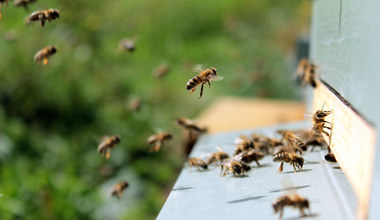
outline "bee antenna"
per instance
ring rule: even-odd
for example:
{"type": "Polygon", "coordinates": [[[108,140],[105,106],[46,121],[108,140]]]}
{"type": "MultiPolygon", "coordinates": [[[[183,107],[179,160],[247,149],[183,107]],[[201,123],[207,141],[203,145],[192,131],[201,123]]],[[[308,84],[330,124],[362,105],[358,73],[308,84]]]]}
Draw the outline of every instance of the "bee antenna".
{"type": "Polygon", "coordinates": [[[323,106],[322,107],[322,112],[323,110],[323,109],[326,103],[324,102],[323,106]]]}

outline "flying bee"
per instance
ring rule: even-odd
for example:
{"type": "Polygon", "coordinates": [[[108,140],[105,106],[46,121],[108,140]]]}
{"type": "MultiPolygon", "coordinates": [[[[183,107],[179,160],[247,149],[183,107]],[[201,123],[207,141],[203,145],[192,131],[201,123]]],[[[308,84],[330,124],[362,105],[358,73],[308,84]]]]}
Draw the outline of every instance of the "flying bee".
{"type": "Polygon", "coordinates": [[[235,159],[227,159],[229,160],[225,160],[219,165],[221,166],[221,170],[222,176],[224,176],[228,174],[228,172],[230,172],[236,177],[245,175],[244,173],[245,171],[249,171],[251,168],[252,167],[248,164],[242,161],[239,161],[235,159]]]}
{"type": "Polygon", "coordinates": [[[141,99],[137,98],[134,98],[130,100],[128,104],[128,107],[130,111],[134,112],[138,112],[140,110],[142,103],[141,99]]]}
{"type": "Polygon", "coordinates": [[[239,154],[234,157],[236,159],[242,161],[246,163],[252,163],[250,162],[255,161],[258,166],[261,166],[259,162],[259,160],[263,159],[264,158],[264,154],[260,152],[256,152],[255,150],[248,150],[250,151],[246,151],[239,154]]]}
{"type": "Polygon", "coordinates": [[[255,149],[254,143],[251,141],[244,141],[242,142],[238,145],[237,146],[233,155],[235,156],[243,152],[247,151],[251,149],[255,149]]]}
{"type": "Polygon", "coordinates": [[[134,40],[128,39],[125,38],[125,39],[120,40],[119,44],[119,48],[123,50],[129,51],[130,52],[134,52],[136,48],[135,49],[135,44],[134,40]]]}
{"type": "Polygon", "coordinates": [[[295,150],[296,151],[300,152],[301,156],[302,155],[302,151],[306,151],[307,150],[307,146],[306,145],[302,140],[301,138],[297,136],[294,132],[290,131],[285,131],[282,133],[282,137],[281,142],[285,141],[285,144],[286,142],[288,146],[292,146],[295,150]]]}
{"type": "Polygon", "coordinates": [[[153,72],[154,76],[155,76],[160,79],[161,78],[168,74],[170,70],[169,66],[167,64],[163,64],[159,66],[154,69],[153,72]]]}
{"type": "Polygon", "coordinates": [[[48,59],[56,53],[57,53],[57,50],[55,46],[50,45],[40,50],[35,54],[34,58],[34,62],[37,63],[41,63],[43,60],[43,64],[46,65],[48,63],[48,59]]]}
{"type": "Polygon", "coordinates": [[[207,159],[207,162],[205,162],[209,165],[215,162],[218,164],[222,162],[224,160],[229,158],[230,156],[225,152],[221,149],[219,147],[219,151],[211,154],[207,159]]]}
{"type": "Polygon", "coordinates": [[[125,189],[128,188],[129,184],[129,183],[125,181],[122,181],[118,183],[111,189],[111,195],[114,196],[115,196],[119,199],[120,199],[125,189]]]}
{"type": "Polygon", "coordinates": [[[292,165],[293,165],[294,171],[297,172],[297,167],[301,172],[304,163],[304,159],[302,157],[295,153],[281,152],[282,153],[275,154],[273,160],[275,162],[281,162],[279,169],[278,168],[279,173],[282,173],[283,169],[283,166],[284,162],[288,163],[292,165]]]}
{"type": "Polygon", "coordinates": [[[295,73],[296,77],[298,77],[302,82],[304,86],[307,83],[311,85],[311,86],[315,88],[316,86],[315,77],[316,79],[316,72],[315,74],[316,66],[312,63],[307,60],[308,59],[302,58],[304,59],[301,59],[298,65],[297,69],[295,73]]]}
{"type": "Polygon", "coordinates": [[[21,6],[25,8],[25,10],[28,10],[28,5],[32,3],[36,2],[36,0],[17,0],[14,2],[14,6],[16,7],[20,7],[21,6]]]}
{"type": "Polygon", "coordinates": [[[188,161],[188,165],[191,167],[197,167],[199,169],[200,167],[206,170],[207,168],[208,170],[208,166],[207,163],[203,161],[203,160],[199,158],[193,157],[194,158],[189,158],[188,161]]]}
{"type": "Polygon", "coordinates": [[[108,160],[110,156],[110,151],[118,144],[119,144],[121,140],[119,135],[114,135],[112,136],[105,136],[102,140],[98,146],[97,151],[98,153],[102,154],[103,158],[105,156],[108,160]]]}
{"type": "Polygon", "coordinates": [[[41,26],[42,28],[45,24],[45,22],[46,20],[50,22],[55,19],[59,18],[60,11],[57,9],[46,9],[48,10],[37,11],[32,13],[29,18],[28,21],[29,22],[39,21],[41,22],[41,26]]]}
{"type": "Polygon", "coordinates": [[[147,141],[151,146],[150,152],[155,152],[159,151],[162,144],[172,139],[173,137],[171,133],[167,132],[162,132],[164,133],[159,133],[155,135],[148,137],[147,141]]]}
{"type": "Polygon", "coordinates": [[[8,4],[9,0],[0,0],[0,21],[2,16],[1,13],[2,5],[4,4],[8,4]]]}
{"type": "Polygon", "coordinates": [[[292,208],[297,208],[300,210],[301,216],[306,216],[305,212],[304,214],[304,209],[308,209],[310,212],[309,201],[309,200],[297,194],[292,194],[290,195],[284,195],[276,199],[272,202],[272,206],[274,210],[274,211],[276,215],[279,211],[280,213],[280,219],[282,219],[283,215],[284,208],[287,206],[294,207],[292,208]]]}
{"type": "Polygon", "coordinates": [[[203,88],[206,83],[208,83],[210,89],[211,87],[210,80],[213,81],[220,80],[223,78],[219,76],[217,76],[217,72],[222,69],[217,69],[212,67],[202,71],[197,75],[190,79],[187,83],[187,90],[191,90],[191,92],[194,92],[197,86],[201,84],[200,99],[202,96],[203,92],[203,88]]]}
{"type": "Polygon", "coordinates": [[[197,124],[196,126],[195,122],[187,118],[177,118],[176,121],[178,125],[184,128],[188,131],[192,133],[199,134],[204,133],[208,130],[205,128],[200,128],[197,124]]]}
{"type": "Polygon", "coordinates": [[[337,163],[335,156],[335,154],[333,153],[329,153],[324,156],[324,157],[326,161],[335,163],[336,161],[337,163]]]}

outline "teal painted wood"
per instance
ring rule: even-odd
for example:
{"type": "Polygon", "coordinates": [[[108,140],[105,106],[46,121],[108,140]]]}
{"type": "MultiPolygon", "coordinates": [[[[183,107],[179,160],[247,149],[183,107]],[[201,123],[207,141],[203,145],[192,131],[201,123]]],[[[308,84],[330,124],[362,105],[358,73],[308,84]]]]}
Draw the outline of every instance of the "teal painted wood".
{"type": "MultiPolygon", "coordinates": [[[[350,205],[355,204],[355,197],[344,175],[340,169],[336,169],[337,165],[328,163],[323,158],[324,153],[318,149],[314,152],[306,152],[304,157],[307,161],[304,166],[304,172],[294,173],[291,165],[285,164],[283,174],[277,174],[279,163],[273,163],[273,156],[266,156],[260,163],[264,166],[260,167],[253,163],[253,170],[249,171],[246,177],[240,178],[235,178],[231,175],[220,177],[220,167],[214,167],[207,171],[200,172],[185,166],[180,175],[157,219],[161,220],[182,219],[258,219],[278,219],[279,215],[274,215],[271,204],[274,199],[290,191],[280,191],[289,186],[300,187],[295,191],[310,200],[312,219],[352,219],[354,208],[350,205]]],[[[240,131],[203,136],[199,140],[191,153],[190,157],[201,157],[208,153],[217,151],[215,146],[219,146],[232,156],[235,147],[232,143],[239,135],[257,132],[271,137],[275,136],[276,130],[280,128],[294,129],[311,127],[309,122],[298,123],[265,128],[261,129],[240,131]]],[[[285,208],[284,219],[295,219],[299,218],[299,212],[290,208],[285,208]]]]}
{"type": "MultiPolygon", "coordinates": [[[[379,98],[380,92],[380,75],[379,71],[380,57],[380,0],[313,0],[312,18],[311,39],[311,58],[317,65],[321,66],[319,71],[323,79],[335,88],[340,93],[371,122],[378,128],[380,124],[379,110],[380,106],[379,98]]],[[[380,144],[377,140],[373,185],[370,208],[370,219],[380,219],[380,211],[379,207],[380,201],[380,144]]],[[[377,137],[379,137],[379,129],[377,129],[377,137]]]]}

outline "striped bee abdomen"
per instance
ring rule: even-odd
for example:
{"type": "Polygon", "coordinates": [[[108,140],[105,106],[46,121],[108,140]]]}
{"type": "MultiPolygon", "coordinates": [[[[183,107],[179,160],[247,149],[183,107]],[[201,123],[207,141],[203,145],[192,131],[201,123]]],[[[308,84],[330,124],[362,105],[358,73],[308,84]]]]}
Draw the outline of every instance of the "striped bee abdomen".
{"type": "Polygon", "coordinates": [[[200,84],[202,83],[202,79],[197,75],[196,75],[187,82],[187,90],[190,90],[194,88],[200,84]]]}

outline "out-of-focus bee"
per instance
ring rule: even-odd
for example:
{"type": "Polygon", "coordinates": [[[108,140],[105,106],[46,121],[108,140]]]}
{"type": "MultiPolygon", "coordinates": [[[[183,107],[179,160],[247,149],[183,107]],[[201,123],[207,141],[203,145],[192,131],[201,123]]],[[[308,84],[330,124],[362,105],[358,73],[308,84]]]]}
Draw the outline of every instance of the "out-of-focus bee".
{"type": "Polygon", "coordinates": [[[199,169],[200,167],[204,169],[208,169],[208,167],[207,163],[203,161],[203,160],[199,158],[193,157],[194,158],[189,158],[188,161],[188,165],[191,167],[197,167],[199,169]]]}
{"type": "Polygon", "coordinates": [[[164,133],[161,133],[148,137],[147,141],[151,146],[150,152],[155,152],[159,151],[162,144],[172,139],[173,137],[171,133],[167,132],[162,132],[164,133]]]}
{"type": "Polygon", "coordinates": [[[207,159],[207,164],[209,165],[215,162],[218,164],[224,160],[229,158],[230,156],[225,152],[221,149],[218,150],[220,151],[211,154],[207,159]]]}
{"type": "Polygon", "coordinates": [[[228,172],[232,172],[235,177],[239,176],[243,176],[245,175],[244,173],[245,171],[249,171],[251,168],[251,166],[245,162],[234,159],[230,159],[222,161],[221,166],[222,170],[222,175],[224,176],[228,174],[228,172]]]}
{"type": "Polygon", "coordinates": [[[52,56],[57,52],[57,50],[55,46],[50,45],[40,50],[35,54],[34,58],[34,62],[37,63],[41,63],[43,60],[43,64],[46,65],[48,63],[48,59],[52,56]]]}
{"type": "Polygon", "coordinates": [[[311,135],[310,139],[305,143],[308,146],[314,146],[311,148],[311,152],[313,152],[316,146],[321,146],[319,147],[324,148],[322,147],[328,144],[326,142],[322,135],[317,134],[313,133],[315,134],[311,135]]]}
{"type": "Polygon", "coordinates": [[[121,140],[119,135],[114,135],[112,136],[105,136],[102,140],[98,146],[97,151],[98,153],[102,154],[103,158],[105,156],[108,160],[110,156],[110,151],[118,144],[119,144],[121,140]]]}
{"type": "Polygon", "coordinates": [[[28,10],[28,5],[32,3],[36,2],[36,0],[17,0],[15,1],[14,2],[14,6],[17,7],[21,7],[21,6],[25,8],[25,10],[28,10]]]}
{"type": "Polygon", "coordinates": [[[275,162],[281,162],[279,169],[278,168],[279,173],[282,173],[283,169],[283,166],[284,162],[288,163],[292,165],[293,165],[294,171],[297,172],[297,167],[301,172],[304,163],[304,159],[302,157],[295,153],[281,152],[282,153],[275,154],[273,160],[275,162]]]}
{"type": "Polygon", "coordinates": [[[1,13],[2,5],[4,4],[8,4],[9,0],[0,0],[0,21],[2,17],[1,13]]]}
{"type": "Polygon", "coordinates": [[[248,150],[250,151],[246,151],[239,154],[234,157],[236,159],[242,161],[246,163],[252,163],[250,162],[255,161],[258,166],[261,166],[259,162],[259,160],[263,159],[264,158],[264,154],[260,152],[256,152],[255,150],[248,150]]]}
{"type": "Polygon", "coordinates": [[[140,110],[142,103],[141,99],[139,98],[134,98],[130,100],[128,106],[129,110],[133,112],[138,112],[140,110]]]}
{"type": "Polygon", "coordinates": [[[154,69],[153,72],[154,76],[160,79],[161,78],[165,76],[167,74],[168,74],[170,69],[168,65],[167,64],[163,64],[159,66],[154,69]]]}
{"type": "Polygon", "coordinates": [[[334,163],[337,162],[335,156],[335,154],[333,153],[329,153],[324,156],[324,157],[326,161],[334,163]]]}
{"type": "Polygon", "coordinates": [[[299,137],[294,133],[290,131],[284,131],[282,134],[282,138],[281,140],[282,144],[285,140],[285,142],[288,146],[292,146],[295,150],[296,151],[300,152],[301,156],[302,155],[302,151],[306,151],[307,149],[307,147],[300,137],[299,137]]]}
{"type": "Polygon", "coordinates": [[[287,131],[293,132],[295,134],[304,141],[306,146],[313,146],[311,150],[312,151],[314,151],[315,147],[318,146],[322,147],[327,144],[324,139],[322,135],[314,133],[313,131],[302,129],[297,130],[293,130],[279,129],[281,130],[277,130],[277,133],[281,134],[287,131]]]}
{"type": "Polygon", "coordinates": [[[276,215],[279,211],[280,213],[280,219],[282,219],[283,215],[284,208],[287,206],[294,207],[292,208],[297,208],[300,210],[301,216],[306,216],[305,212],[304,214],[304,209],[308,209],[310,210],[309,204],[309,200],[297,194],[292,194],[290,195],[284,195],[278,198],[272,202],[272,206],[274,210],[274,211],[276,215]]]}
{"type": "Polygon", "coordinates": [[[118,183],[111,189],[111,195],[114,196],[115,196],[119,199],[120,199],[125,189],[128,188],[129,184],[129,183],[125,181],[122,181],[118,183]]]}
{"type": "Polygon", "coordinates": [[[316,76],[315,72],[316,66],[312,63],[310,63],[307,59],[303,58],[304,59],[301,59],[299,63],[295,75],[300,78],[304,85],[307,83],[311,85],[311,86],[315,88],[316,86],[315,78],[316,76]]]}
{"type": "Polygon", "coordinates": [[[238,145],[237,146],[233,155],[235,156],[243,152],[253,149],[255,149],[255,147],[252,141],[244,141],[242,142],[238,145]]]}
{"type": "Polygon", "coordinates": [[[241,135],[235,139],[234,144],[238,145],[246,141],[250,141],[250,140],[247,136],[243,135],[241,135]]]}
{"type": "Polygon", "coordinates": [[[187,90],[191,90],[191,92],[194,92],[197,86],[201,84],[200,98],[202,97],[204,84],[208,83],[210,89],[211,86],[210,81],[212,81],[221,80],[222,78],[223,77],[217,76],[217,72],[222,69],[217,69],[212,67],[202,71],[197,75],[190,79],[187,83],[187,90]]]}
{"type": "Polygon", "coordinates": [[[134,40],[130,39],[125,39],[127,38],[123,39],[119,42],[119,48],[123,50],[129,51],[130,52],[134,52],[136,48],[135,49],[135,44],[134,40]]]}
{"type": "Polygon", "coordinates": [[[230,172],[236,177],[245,175],[244,173],[245,171],[249,171],[251,168],[252,167],[248,164],[242,161],[239,161],[235,159],[229,159],[221,162],[221,170],[222,176],[224,176],[228,174],[228,172],[230,172]]]}
{"type": "Polygon", "coordinates": [[[30,22],[39,21],[41,22],[41,26],[42,28],[45,24],[45,22],[46,20],[50,22],[55,19],[59,18],[60,11],[57,9],[46,9],[48,10],[37,11],[32,13],[30,16],[28,21],[30,22]]]}
{"type": "Polygon", "coordinates": [[[254,144],[255,148],[256,151],[265,153],[266,154],[273,152],[273,149],[278,146],[281,145],[281,141],[274,138],[270,138],[263,135],[257,134],[252,134],[252,140],[254,144]]]}
{"type": "Polygon", "coordinates": [[[178,125],[184,128],[188,131],[192,133],[199,134],[204,133],[208,130],[205,128],[200,128],[197,124],[196,126],[195,122],[187,118],[177,118],[176,121],[178,125]]]}

